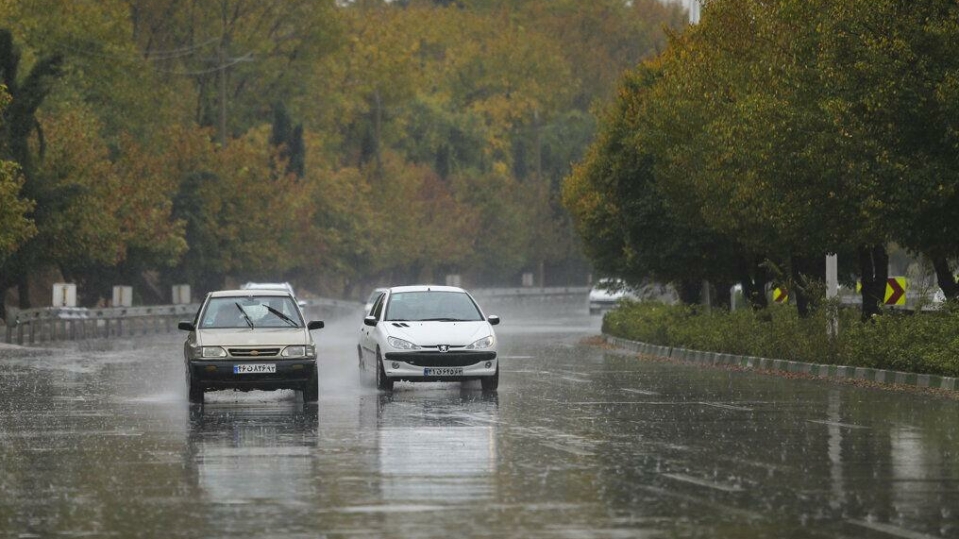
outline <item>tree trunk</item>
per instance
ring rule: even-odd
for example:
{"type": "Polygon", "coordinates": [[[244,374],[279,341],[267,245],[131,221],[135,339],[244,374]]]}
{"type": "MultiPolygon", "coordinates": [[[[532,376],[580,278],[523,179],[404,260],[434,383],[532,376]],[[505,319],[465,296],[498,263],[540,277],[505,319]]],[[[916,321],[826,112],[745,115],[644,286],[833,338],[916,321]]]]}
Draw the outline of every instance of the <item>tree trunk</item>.
{"type": "Polygon", "coordinates": [[[702,298],[701,294],[702,290],[702,281],[681,281],[676,288],[681,302],[685,305],[694,305],[699,304],[702,298]]]}
{"type": "Polygon", "coordinates": [[[27,276],[21,275],[17,282],[18,296],[18,307],[22,310],[31,308],[29,297],[29,280],[27,276]]]}
{"type": "Polygon", "coordinates": [[[800,318],[807,318],[813,308],[817,306],[820,298],[811,294],[810,285],[817,282],[825,282],[825,267],[821,258],[806,257],[793,255],[790,262],[792,274],[793,286],[790,292],[795,299],[800,318]]]}
{"type": "Polygon", "coordinates": [[[744,298],[754,310],[760,310],[768,307],[768,300],[765,289],[768,282],[768,271],[761,265],[762,259],[757,257],[750,260],[744,257],[739,260],[741,284],[744,298]]]}
{"type": "Polygon", "coordinates": [[[952,300],[959,299],[959,287],[948,262],[945,257],[934,257],[932,261],[936,274],[938,284],[947,299],[952,300]]]}
{"type": "Polygon", "coordinates": [[[712,287],[716,292],[713,305],[714,305],[723,309],[729,312],[731,305],[731,290],[733,283],[727,281],[723,281],[712,287]]]}
{"type": "Polygon", "coordinates": [[[871,320],[873,316],[880,314],[883,303],[888,277],[888,266],[889,258],[884,245],[876,245],[870,246],[862,245],[857,250],[860,268],[862,305],[861,316],[863,321],[871,320]]]}

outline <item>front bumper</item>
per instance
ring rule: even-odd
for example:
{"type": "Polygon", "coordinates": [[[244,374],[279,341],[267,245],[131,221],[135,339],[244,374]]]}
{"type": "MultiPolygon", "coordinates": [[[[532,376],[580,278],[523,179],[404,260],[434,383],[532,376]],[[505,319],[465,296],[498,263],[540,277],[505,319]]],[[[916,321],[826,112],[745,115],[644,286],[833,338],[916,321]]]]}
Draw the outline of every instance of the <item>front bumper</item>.
{"type": "Polygon", "coordinates": [[[483,378],[495,375],[498,371],[498,363],[496,357],[496,352],[451,352],[447,353],[429,352],[406,352],[402,353],[386,353],[383,362],[384,371],[387,377],[396,380],[421,382],[434,381],[459,381],[483,378]],[[437,376],[424,374],[427,368],[463,368],[463,374],[454,376],[437,376]]]}
{"type": "Polygon", "coordinates": [[[256,361],[242,360],[188,360],[188,368],[191,379],[206,389],[235,389],[243,391],[254,390],[301,389],[313,381],[316,371],[316,358],[282,359],[265,359],[256,361]],[[234,366],[242,364],[274,364],[277,370],[272,373],[242,374],[234,374],[234,366]]]}

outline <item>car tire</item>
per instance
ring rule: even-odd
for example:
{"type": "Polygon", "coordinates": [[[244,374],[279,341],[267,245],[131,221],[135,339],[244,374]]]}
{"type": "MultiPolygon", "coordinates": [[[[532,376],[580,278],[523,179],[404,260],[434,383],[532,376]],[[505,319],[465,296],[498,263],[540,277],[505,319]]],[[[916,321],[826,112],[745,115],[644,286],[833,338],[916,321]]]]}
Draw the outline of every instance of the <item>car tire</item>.
{"type": "Polygon", "coordinates": [[[315,366],[313,375],[302,391],[303,403],[314,403],[318,401],[318,379],[317,370],[315,366]]]}
{"type": "Polygon", "coordinates": [[[204,400],[204,391],[203,387],[193,381],[192,377],[188,373],[187,377],[188,391],[188,399],[191,404],[202,404],[204,400]]]}
{"type": "Polygon", "coordinates": [[[497,368],[493,376],[481,378],[481,384],[483,392],[490,392],[497,391],[499,382],[499,370],[497,364],[497,368]]]}
{"type": "Polygon", "coordinates": [[[376,387],[378,390],[390,392],[393,390],[393,385],[394,381],[386,376],[380,351],[377,348],[376,361],[376,387]]]}

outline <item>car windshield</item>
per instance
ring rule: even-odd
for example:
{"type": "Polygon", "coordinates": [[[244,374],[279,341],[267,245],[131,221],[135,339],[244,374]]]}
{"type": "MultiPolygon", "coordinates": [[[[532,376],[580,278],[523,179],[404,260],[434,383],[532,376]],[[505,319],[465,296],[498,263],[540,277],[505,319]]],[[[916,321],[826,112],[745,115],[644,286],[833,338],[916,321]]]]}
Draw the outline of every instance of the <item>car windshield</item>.
{"type": "Polygon", "coordinates": [[[298,310],[289,296],[228,296],[210,298],[205,308],[199,325],[200,329],[227,328],[258,328],[303,327],[303,322],[298,310]]]}
{"type": "Polygon", "coordinates": [[[386,311],[385,320],[392,321],[479,321],[483,319],[481,313],[472,300],[467,294],[460,292],[434,291],[419,291],[415,292],[400,292],[394,293],[390,296],[386,311]]]}

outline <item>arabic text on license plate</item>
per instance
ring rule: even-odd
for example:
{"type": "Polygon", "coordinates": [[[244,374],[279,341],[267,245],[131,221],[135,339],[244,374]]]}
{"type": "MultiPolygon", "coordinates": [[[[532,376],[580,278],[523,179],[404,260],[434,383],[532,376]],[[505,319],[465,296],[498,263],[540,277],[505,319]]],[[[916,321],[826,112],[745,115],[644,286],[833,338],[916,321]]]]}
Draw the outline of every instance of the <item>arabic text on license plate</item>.
{"type": "Polygon", "coordinates": [[[234,374],[249,374],[272,373],[276,372],[276,364],[235,364],[233,370],[234,374]]]}
{"type": "Polygon", "coordinates": [[[424,376],[458,376],[463,375],[463,368],[424,368],[424,376]]]}

